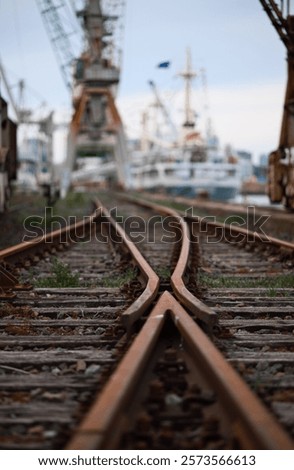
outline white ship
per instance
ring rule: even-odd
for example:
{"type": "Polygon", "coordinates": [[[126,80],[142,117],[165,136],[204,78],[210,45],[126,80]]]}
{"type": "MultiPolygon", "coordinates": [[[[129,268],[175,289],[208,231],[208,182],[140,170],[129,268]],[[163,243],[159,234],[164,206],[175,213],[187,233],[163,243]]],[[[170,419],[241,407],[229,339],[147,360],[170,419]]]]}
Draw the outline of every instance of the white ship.
{"type": "MultiPolygon", "coordinates": [[[[161,143],[145,134],[141,144],[141,149],[131,153],[130,178],[134,190],[149,190],[164,191],[173,195],[182,195],[191,196],[204,195],[212,199],[223,200],[232,199],[239,193],[241,182],[238,161],[232,156],[222,154],[219,150],[217,137],[210,136],[204,140],[195,127],[194,113],[190,105],[191,82],[196,74],[192,71],[189,51],[187,51],[187,60],[186,69],[181,75],[185,81],[185,120],[183,126],[181,139],[175,143],[161,143]]],[[[160,100],[154,84],[151,82],[157,98],[157,106],[162,108],[166,114],[164,106],[160,100]]]]}

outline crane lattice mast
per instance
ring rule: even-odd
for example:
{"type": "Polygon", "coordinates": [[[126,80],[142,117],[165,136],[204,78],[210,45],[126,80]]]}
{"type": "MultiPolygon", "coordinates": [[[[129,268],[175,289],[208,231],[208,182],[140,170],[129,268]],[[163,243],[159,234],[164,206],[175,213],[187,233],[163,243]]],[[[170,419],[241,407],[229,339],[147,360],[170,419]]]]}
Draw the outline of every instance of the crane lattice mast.
{"type": "Polygon", "coordinates": [[[75,56],[72,50],[72,44],[70,38],[74,31],[73,25],[69,22],[69,18],[74,16],[69,10],[65,0],[36,0],[38,6],[55,53],[59,65],[65,85],[70,91],[72,88],[71,66],[75,57],[75,56]],[[63,20],[65,17],[67,21],[63,20]]]}
{"type": "Polygon", "coordinates": [[[77,2],[70,0],[71,9],[68,5],[68,0],[36,0],[58,60],[65,84],[72,92],[74,111],[70,125],[68,141],[68,149],[65,169],[68,174],[74,169],[77,158],[83,159],[86,154],[99,159],[101,155],[110,155],[115,159],[119,181],[123,184],[127,181],[127,154],[122,122],[115,104],[115,95],[120,76],[121,48],[121,39],[123,28],[122,18],[125,5],[125,0],[85,0],[77,2]],[[74,49],[71,35],[74,24],[74,20],[70,22],[70,16],[75,16],[75,22],[79,24],[83,34],[83,50],[74,49]],[[68,16],[64,13],[67,8],[68,16]],[[75,15],[72,14],[75,9],[75,15]]]}

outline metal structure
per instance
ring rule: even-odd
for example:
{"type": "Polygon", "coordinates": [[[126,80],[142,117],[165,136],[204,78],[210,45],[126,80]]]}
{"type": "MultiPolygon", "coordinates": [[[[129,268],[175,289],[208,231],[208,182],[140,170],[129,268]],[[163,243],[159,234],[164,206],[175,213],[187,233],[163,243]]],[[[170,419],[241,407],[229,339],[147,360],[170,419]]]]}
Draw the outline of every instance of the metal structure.
{"type": "Polygon", "coordinates": [[[117,85],[119,81],[121,57],[121,40],[123,28],[122,18],[125,4],[124,0],[88,0],[81,2],[70,1],[70,7],[65,0],[37,0],[38,5],[57,58],[65,84],[72,93],[74,110],[69,132],[67,157],[63,172],[62,193],[65,193],[70,183],[72,170],[78,169],[87,179],[87,170],[84,171],[86,157],[97,157],[101,161],[107,162],[108,167],[99,168],[98,172],[102,172],[101,178],[116,178],[123,187],[128,179],[126,146],[122,123],[114,101],[117,85]],[[73,48],[71,35],[75,28],[72,16],[74,10],[76,14],[75,22],[77,27],[79,21],[83,38],[80,42],[80,46],[84,44],[83,52],[79,54],[79,50],[73,48]]]}
{"type": "MultiPolygon", "coordinates": [[[[29,143],[29,139],[25,139],[28,149],[28,158],[21,158],[21,151],[19,157],[19,170],[18,175],[21,175],[22,167],[26,165],[27,161],[34,161],[36,165],[35,172],[37,186],[41,189],[49,204],[51,204],[56,197],[58,190],[57,184],[54,180],[53,161],[53,132],[55,127],[53,121],[53,112],[48,113],[45,117],[34,116],[33,110],[25,108],[23,104],[25,85],[24,81],[20,80],[18,84],[19,88],[19,99],[16,100],[11,90],[4,66],[0,58],[0,76],[3,81],[10,105],[14,113],[16,122],[19,130],[28,126],[37,126],[41,138],[37,139],[44,149],[44,153],[40,148],[40,152],[36,152],[36,149],[32,149],[29,143]]],[[[6,200],[6,202],[0,204],[2,212],[7,205],[7,198],[10,190],[4,190],[4,179],[1,183],[2,201],[6,200]]],[[[12,121],[8,120],[9,124],[8,132],[15,134],[15,143],[10,142],[10,146],[16,147],[16,133],[13,129],[12,121]]],[[[14,156],[9,158],[17,159],[14,156]]]]}
{"type": "MultiPolygon", "coordinates": [[[[195,127],[195,113],[192,108],[191,103],[191,87],[193,79],[197,76],[197,73],[192,70],[191,57],[191,52],[189,47],[186,52],[186,65],[184,70],[178,74],[182,79],[183,77],[185,83],[184,98],[184,109],[185,117],[182,125],[184,142],[192,135],[195,127]]],[[[179,140],[179,133],[168,111],[168,110],[160,96],[156,84],[150,80],[149,84],[153,93],[155,98],[155,102],[152,106],[162,111],[162,114],[164,118],[164,122],[171,133],[172,138],[170,143],[166,143],[158,138],[149,138],[150,142],[157,143],[163,147],[169,148],[172,145],[177,145],[179,140]]],[[[156,135],[160,136],[158,123],[156,121],[156,135]]],[[[146,122],[146,117],[144,117],[145,120],[144,125],[146,122]]]]}
{"type": "MultiPolygon", "coordinates": [[[[16,179],[17,155],[17,126],[8,116],[8,106],[6,101],[2,97],[0,88],[0,213],[5,212],[8,207],[11,190],[10,184],[12,180],[16,179]]],[[[9,87],[4,67],[0,58],[0,78],[3,82],[8,94],[11,103],[18,121],[19,118],[18,110],[15,104],[11,91],[9,87]]]]}
{"type": "MultiPolygon", "coordinates": [[[[113,166],[108,175],[111,179],[117,172],[117,179],[121,186],[128,186],[127,152],[122,122],[115,104],[115,95],[120,76],[120,53],[116,54],[115,33],[116,29],[114,24],[120,17],[124,2],[107,2],[88,0],[83,9],[76,13],[81,21],[86,40],[86,45],[84,51],[75,63],[73,95],[74,111],[70,127],[67,169],[70,171],[76,167],[78,163],[82,168],[86,157],[95,158],[99,161],[113,162],[113,166]]],[[[103,172],[103,164],[99,171],[103,172]]]]}
{"type": "Polygon", "coordinates": [[[259,0],[279,35],[287,50],[288,73],[288,77],[280,137],[279,146],[277,150],[271,153],[269,157],[268,180],[268,192],[271,202],[283,202],[286,207],[293,210],[294,208],[294,162],[293,158],[294,136],[294,15],[291,15],[291,4],[290,0],[277,2],[273,0],[259,0]]]}
{"type": "Polygon", "coordinates": [[[70,90],[72,89],[72,83],[71,70],[75,56],[72,49],[72,44],[70,38],[74,30],[73,25],[68,19],[72,17],[74,20],[74,15],[72,15],[68,8],[65,0],[36,0],[38,6],[55,53],[62,75],[66,87],[70,90]],[[67,21],[63,20],[64,17],[67,21]]]}
{"type": "MultiPolygon", "coordinates": [[[[156,84],[152,81],[150,79],[149,84],[155,97],[155,102],[154,106],[162,111],[167,127],[171,130],[174,139],[178,138],[177,137],[177,130],[173,121],[172,120],[170,115],[166,107],[159,94],[156,84]]],[[[160,143],[163,144],[163,142],[160,143]]]]}
{"type": "Polygon", "coordinates": [[[7,105],[6,101],[0,96],[0,212],[3,212],[7,210],[10,194],[11,186],[10,188],[11,181],[16,179],[17,161],[17,147],[16,143],[17,139],[17,126],[13,121],[9,119],[7,105]]]}
{"type": "MultiPolygon", "coordinates": [[[[208,448],[225,449],[293,449],[293,440],[283,427],[283,416],[292,417],[289,406],[278,420],[273,416],[274,404],[286,405],[291,389],[291,361],[294,355],[284,348],[293,344],[291,319],[285,319],[285,309],[290,310],[291,293],[282,304],[280,297],[274,309],[254,302],[253,292],[244,296],[220,287],[222,297],[214,310],[197,297],[191,275],[206,266],[199,262],[199,247],[208,246],[207,259],[219,280],[234,257],[233,273],[240,260],[240,247],[236,248],[236,235],[246,238],[241,254],[256,268],[256,250],[248,251],[248,239],[261,249],[266,267],[263,274],[272,278],[272,259],[268,260],[268,246],[282,250],[287,249],[289,258],[293,256],[294,244],[270,238],[266,242],[260,234],[246,231],[240,227],[212,222],[198,216],[186,221],[171,209],[114,193],[111,201],[127,214],[144,214],[144,221],[156,216],[155,250],[150,249],[150,236],[154,228],[148,224],[147,235],[139,244],[132,226],[123,225],[111,215],[110,211],[97,202],[95,212],[81,221],[39,236],[0,251],[0,297],[5,301],[1,321],[7,333],[2,339],[1,366],[4,370],[1,387],[3,393],[23,392],[31,395],[29,404],[22,398],[12,405],[17,412],[17,426],[10,416],[12,408],[0,407],[2,447],[26,449],[36,448],[76,450],[159,448],[167,449],[208,448]],[[46,274],[51,263],[49,252],[79,272],[79,287],[34,287],[30,285],[32,278],[32,262],[36,263],[34,276],[46,274]],[[235,347],[229,351],[243,368],[249,365],[251,390],[219,349],[219,343],[233,337],[235,347]],[[108,274],[123,273],[126,266],[133,266],[135,276],[119,288],[97,286],[97,281],[108,274]],[[226,229],[226,238],[222,237],[228,254],[225,268],[217,227],[226,229]],[[241,345],[239,330],[230,327],[230,321],[249,324],[253,331],[245,328],[241,345]],[[271,401],[262,404],[255,391],[263,393],[263,387],[270,389],[271,401]],[[47,432],[33,434],[27,439],[32,423],[37,421],[47,432]],[[265,337],[274,350],[269,353],[259,346],[265,337]],[[227,319],[227,312],[236,294],[240,300],[227,319]],[[21,266],[24,285],[19,284],[14,268],[21,266]],[[166,227],[173,236],[168,243],[160,237],[166,227]],[[278,366],[281,373],[269,380],[270,371],[278,366]],[[240,321],[240,302],[248,302],[247,315],[244,308],[240,321]],[[218,345],[213,343],[200,327],[204,325],[218,345]],[[160,273],[162,266],[171,268],[167,278],[160,273]],[[271,310],[282,315],[278,322],[270,314],[271,310]],[[44,399],[32,391],[41,386],[44,399]],[[28,366],[39,372],[23,374],[28,366]],[[213,258],[211,239],[217,240],[213,258]],[[44,372],[44,365],[49,363],[55,365],[44,372]],[[57,375],[56,366],[67,373],[57,375]],[[81,392],[86,395],[87,403],[81,399],[81,392]],[[87,242],[87,251],[80,246],[87,242]],[[274,334],[273,322],[278,324],[274,334]],[[207,329],[216,323],[216,329],[207,329]],[[251,349],[255,349],[253,362],[251,349]],[[219,262],[214,262],[217,253],[219,262]]],[[[212,303],[216,293],[208,289],[207,295],[212,303]]],[[[285,263],[277,263],[275,267],[285,272],[285,263]]],[[[250,268],[244,278],[251,279],[253,274],[250,268]]],[[[262,288],[265,296],[270,290],[262,288]]]]}
{"type": "Polygon", "coordinates": [[[192,70],[191,57],[191,52],[189,47],[186,52],[186,69],[182,72],[179,75],[184,79],[185,83],[185,121],[183,124],[183,128],[195,128],[195,117],[193,112],[191,108],[191,86],[192,80],[198,75],[192,70]]]}

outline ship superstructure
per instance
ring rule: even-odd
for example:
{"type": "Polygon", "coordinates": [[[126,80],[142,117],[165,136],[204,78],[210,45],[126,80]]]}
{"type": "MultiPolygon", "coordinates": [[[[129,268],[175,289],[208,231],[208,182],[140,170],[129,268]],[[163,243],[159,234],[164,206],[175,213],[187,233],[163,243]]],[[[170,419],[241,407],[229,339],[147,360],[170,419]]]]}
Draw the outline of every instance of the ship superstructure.
{"type": "Polygon", "coordinates": [[[161,190],[174,195],[185,195],[189,196],[204,195],[216,199],[233,199],[239,190],[241,183],[237,161],[233,161],[219,151],[218,140],[214,135],[208,135],[205,139],[196,127],[195,113],[191,105],[192,80],[196,75],[192,68],[190,51],[187,50],[185,70],[179,74],[184,80],[185,85],[184,100],[184,105],[185,116],[181,131],[177,133],[178,137],[176,142],[160,142],[156,139],[146,138],[146,131],[144,135],[144,144],[140,151],[133,152],[131,171],[131,181],[134,189],[161,190]]]}

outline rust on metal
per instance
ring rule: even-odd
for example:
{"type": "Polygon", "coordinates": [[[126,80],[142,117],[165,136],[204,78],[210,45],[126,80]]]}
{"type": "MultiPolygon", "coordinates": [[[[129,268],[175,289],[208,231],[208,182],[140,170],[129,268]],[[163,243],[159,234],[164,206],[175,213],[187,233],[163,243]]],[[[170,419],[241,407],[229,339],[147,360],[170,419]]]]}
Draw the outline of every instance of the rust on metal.
{"type": "Polygon", "coordinates": [[[0,283],[1,289],[6,290],[13,289],[18,283],[18,279],[2,265],[0,265],[0,283]]]}
{"type": "MultiPolygon", "coordinates": [[[[171,318],[183,341],[183,345],[189,353],[191,360],[216,392],[222,407],[225,411],[234,434],[245,449],[293,449],[292,442],[273,417],[216,348],[179,302],[185,306],[199,318],[207,323],[213,323],[217,315],[189,292],[184,283],[184,277],[190,254],[190,242],[188,225],[178,213],[165,207],[144,202],[143,205],[160,213],[174,217],[177,221],[181,234],[179,259],[170,280],[175,297],[165,290],[149,315],[142,329],[70,441],[67,446],[67,450],[76,449],[111,449],[118,441],[128,419],[128,412],[142,376],[157,345],[166,321],[171,318]]],[[[18,257],[23,250],[31,256],[39,252],[54,241],[54,246],[59,247],[61,233],[76,233],[93,223],[97,218],[105,216],[118,237],[133,258],[146,282],[144,293],[121,315],[124,325],[128,328],[142,315],[157,297],[159,286],[159,278],[133,243],[104,207],[100,206],[88,220],[51,233],[0,252],[0,260],[10,260],[18,257]]],[[[7,285],[7,295],[11,295],[9,290],[17,288],[17,279],[4,269],[2,283],[7,285]]],[[[153,384],[154,392],[161,394],[160,384],[153,384]]],[[[249,233],[243,229],[235,227],[229,227],[240,233],[249,233]]],[[[167,360],[173,361],[173,351],[169,351],[167,360]]],[[[224,224],[214,224],[220,226],[227,228],[224,224]]],[[[132,202],[141,203],[132,199],[132,202]]],[[[253,234],[259,238],[259,234],[253,234]]]]}
{"type": "Polygon", "coordinates": [[[180,225],[181,235],[181,248],[179,257],[175,269],[171,276],[171,285],[175,295],[185,307],[195,314],[195,316],[205,323],[211,326],[217,322],[217,314],[212,309],[207,306],[188,290],[184,282],[184,274],[188,264],[190,249],[190,245],[189,230],[187,225],[182,216],[176,211],[172,209],[140,199],[135,199],[129,196],[123,196],[123,198],[130,201],[135,204],[140,205],[153,210],[161,214],[167,215],[176,219],[180,225]]]}
{"type": "Polygon", "coordinates": [[[183,308],[169,295],[169,301],[171,305],[170,309],[173,321],[181,333],[191,352],[208,379],[213,384],[232,419],[234,423],[241,427],[251,443],[251,449],[269,449],[273,450],[290,449],[294,448],[292,442],[276,421],[237,373],[229,364],[224,357],[196,323],[188,316],[183,308]]]}
{"type": "Polygon", "coordinates": [[[15,297],[15,293],[12,291],[25,291],[30,290],[32,289],[32,285],[28,284],[20,284],[18,280],[6,267],[6,266],[0,264],[0,298],[3,299],[7,299],[15,297]]]}
{"type": "Polygon", "coordinates": [[[105,448],[105,444],[108,439],[114,440],[115,434],[119,429],[119,423],[124,422],[130,401],[140,379],[142,372],[146,366],[157,341],[165,321],[164,309],[159,301],[146,322],[117,369],[112,375],[101,395],[99,396],[75,434],[66,447],[67,450],[80,449],[88,450],[93,449],[105,448]]]}
{"type": "Polygon", "coordinates": [[[45,234],[29,241],[25,241],[16,245],[7,248],[0,251],[0,272],[0,288],[4,298],[12,297],[10,291],[30,290],[33,286],[29,285],[24,285],[20,284],[17,278],[5,268],[4,263],[18,261],[22,258],[36,255],[45,251],[45,248],[55,249],[55,244],[59,250],[59,246],[63,244],[62,240],[65,240],[64,244],[67,245],[71,234],[77,235],[79,231],[84,230],[90,226],[96,218],[100,216],[100,209],[96,208],[94,212],[86,219],[66,227],[45,234]]]}
{"type": "Polygon", "coordinates": [[[200,227],[204,229],[209,228],[214,229],[215,233],[218,228],[228,233],[233,237],[240,235],[253,242],[257,242],[264,243],[268,245],[271,245],[280,249],[282,248],[289,251],[294,253],[294,243],[279,239],[265,234],[250,230],[230,224],[226,224],[221,222],[209,221],[207,219],[197,216],[193,216],[188,214],[184,214],[181,210],[179,212],[186,220],[200,224],[200,227]]]}
{"type": "Polygon", "coordinates": [[[102,214],[107,217],[115,231],[116,231],[137,265],[146,281],[146,286],[143,292],[122,314],[121,318],[124,325],[128,330],[137,319],[145,312],[157,295],[159,287],[159,278],[134,244],[130,240],[123,229],[116,222],[111,216],[107,209],[101,206],[100,205],[102,214]]]}
{"type": "Polygon", "coordinates": [[[84,229],[90,226],[96,218],[100,216],[100,209],[96,208],[94,212],[88,217],[80,221],[60,229],[50,232],[44,234],[44,235],[36,237],[29,241],[25,241],[11,247],[9,247],[0,251],[0,261],[9,261],[12,259],[17,259],[19,255],[26,256],[29,254],[33,254],[40,250],[40,248],[49,247],[50,244],[54,245],[67,244],[69,239],[69,235],[73,234],[77,234],[84,229]]]}
{"type": "Polygon", "coordinates": [[[188,227],[183,218],[180,218],[181,229],[182,233],[182,242],[180,255],[177,264],[171,277],[171,285],[176,296],[181,302],[185,306],[194,313],[196,317],[211,326],[217,322],[217,314],[210,308],[193,295],[187,288],[183,280],[189,257],[190,245],[190,241],[188,227]]]}
{"type": "Polygon", "coordinates": [[[120,437],[128,418],[128,411],[145,368],[149,361],[157,343],[165,322],[170,316],[181,335],[192,359],[200,370],[205,373],[206,379],[216,392],[223,407],[230,420],[232,429],[236,431],[238,437],[243,442],[244,448],[253,449],[293,449],[292,442],[276,421],[242,380],[196,323],[191,318],[184,309],[172,295],[165,290],[155,306],[142,329],[104,389],[67,445],[65,450],[76,450],[109,449],[114,448],[120,437]]]}

